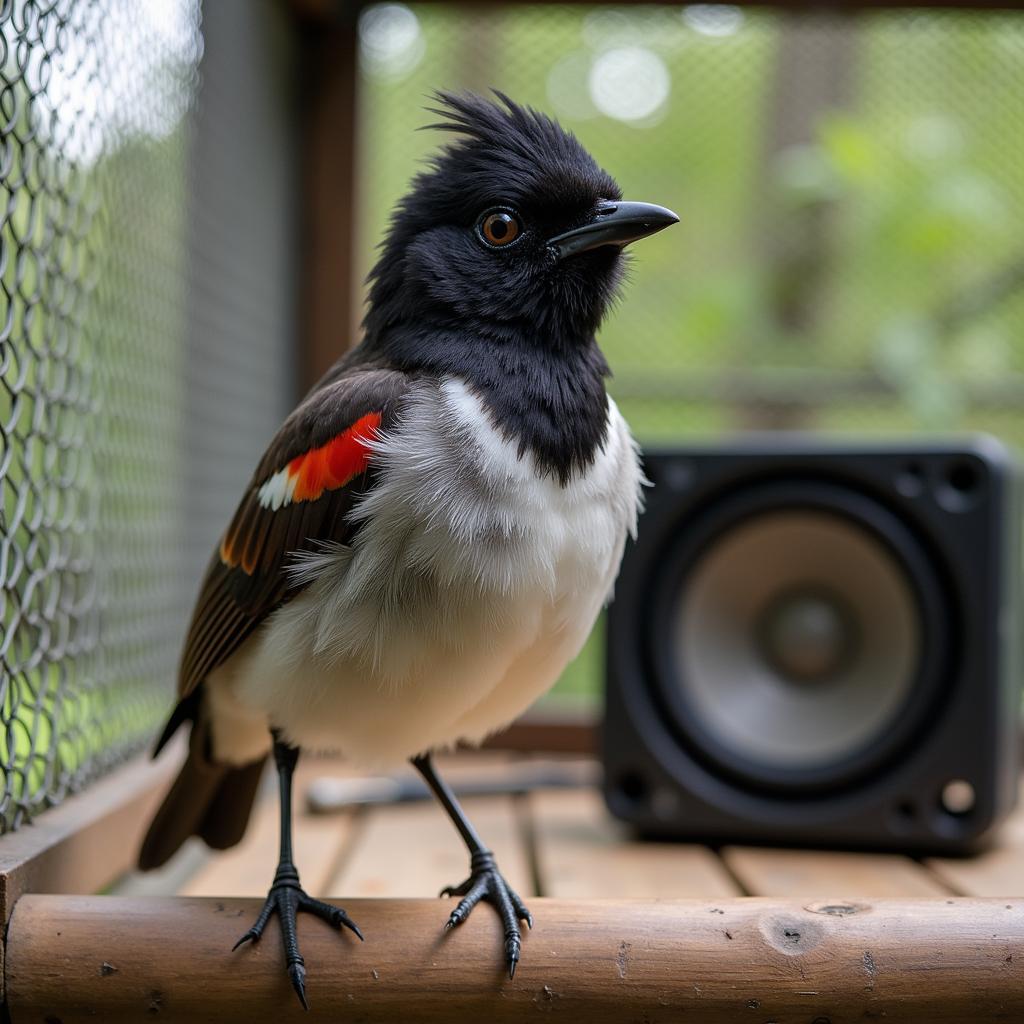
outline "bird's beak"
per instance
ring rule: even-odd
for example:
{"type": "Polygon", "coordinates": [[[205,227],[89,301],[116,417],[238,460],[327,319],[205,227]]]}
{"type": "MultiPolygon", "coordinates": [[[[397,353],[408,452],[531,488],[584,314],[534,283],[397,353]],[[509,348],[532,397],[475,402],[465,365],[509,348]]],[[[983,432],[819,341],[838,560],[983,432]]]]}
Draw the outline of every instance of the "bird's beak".
{"type": "Polygon", "coordinates": [[[665,208],[647,202],[601,202],[589,223],[548,239],[548,245],[555,250],[558,258],[562,259],[606,245],[624,246],[629,243],[653,234],[679,221],[678,215],[665,208]]]}

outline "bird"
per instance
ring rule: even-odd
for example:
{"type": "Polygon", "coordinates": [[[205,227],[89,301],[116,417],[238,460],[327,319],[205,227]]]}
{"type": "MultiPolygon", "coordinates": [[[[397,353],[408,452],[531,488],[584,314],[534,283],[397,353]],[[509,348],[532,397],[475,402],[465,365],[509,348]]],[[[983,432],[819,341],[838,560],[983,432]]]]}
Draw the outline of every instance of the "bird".
{"type": "Polygon", "coordinates": [[[473,745],[514,719],[553,683],[582,646],[612,590],[628,534],[635,532],[644,484],[637,445],[606,387],[610,369],[595,336],[624,279],[625,246],[679,221],[673,212],[656,204],[624,201],[619,187],[576,138],[550,117],[495,90],[491,96],[439,91],[428,108],[445,140],[395,207],[370,276],[361,336],[296,406],[264,452],[202,579],[179,667],[178,700],[153,754],[181,727],[190,728],[187,759],[150,825],[139,855],[140,869],[157,868],[192,834],[218,850],[241,839],[266,759],[273,756],[280,785],[279,864],[258,918],[235,945],[259,941],[271,917],[278,916],[289,978],[306,1009],[306,967],[297,938],[296,915],[304,911],[363,938],[347,912],[305,893],[294,863],[291,830],[292,777],[301,750],[337,752],[369,769],[410,761],[450,817],[470,853],[469,877],[441,894],[459,897],[445,927],[461,925],[480,902],[491,903],[503,922],[503,964],[513,977],[531,916],[435,767],[431,754],[462,741],[473,745]]]}

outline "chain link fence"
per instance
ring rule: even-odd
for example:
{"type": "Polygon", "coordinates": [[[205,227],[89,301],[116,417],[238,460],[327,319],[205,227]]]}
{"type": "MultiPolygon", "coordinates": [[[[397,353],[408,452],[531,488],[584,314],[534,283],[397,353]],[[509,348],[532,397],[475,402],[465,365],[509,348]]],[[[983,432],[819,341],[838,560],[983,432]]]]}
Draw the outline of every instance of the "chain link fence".
{"type": "Polygon", "coordinates": [[[270,6],[253,18],[240,0],[216,4],[202,69],[219,87],[196,111],[203,44],[198,0],[4,0],[0,5],[0,605],[0,763],[3,769],[0,826],[6,832],[147,742],[168,707],[185,619],[201,567],[261,449],[291,399],[289,277],[281,265],[290,258],[290,192],[288,151],[288,123],[279,92],[256,87],[227,109],[217,97],[287,59],[287,30],[270,6]],[[214,162],[209,153],[227,143],[233,158],[214,162]],[[277,257],[253,258],[250,246],[267,246],[277,257]],[[257,163],[263,145],[272,156],[257,163]]]}

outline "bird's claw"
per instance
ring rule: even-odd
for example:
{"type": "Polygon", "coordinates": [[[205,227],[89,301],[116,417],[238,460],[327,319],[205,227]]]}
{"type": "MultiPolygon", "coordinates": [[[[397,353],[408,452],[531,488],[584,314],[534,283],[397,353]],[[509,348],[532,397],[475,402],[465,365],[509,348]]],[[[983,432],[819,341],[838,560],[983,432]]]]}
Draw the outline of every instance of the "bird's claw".
{"type": "Polygon", "coordinates": [[[361,931],[354,921],[348,916],[345,910],[309,896],[305,892],[300,890],[299,911],[304,911],[312,913],[331,924],[340,931],[343,928],[349,928],[361,941],[365,941],[361,931]]]}
{"type": "Polygon", "coordinates": [[[305,979],[306,973],[304,964],[296,962],[289,965],[289,976],[293,987],[304,1009],[308,1012],[309,1006],[305,992],[305,979]]]}
{"type": "Polygon", "coordinates": [[[472,855],[470,876],[458,886],[449,886],[442,890],[441,896],[460,896],[460,901],[452,911],[445,925],[446,931],[463,923],[477,904],[483,900],[495,907],[503,923],[505,960],[510,978],[514,977],[521,950],[520,920],[525,921],[529,929],[533,926],[532,916],[518,895],[509,885],[498,870],[493,855],[488,851],[480,851],[472,855]]]}
{"type": "Polygon", "coordinates": [[[306,971],[297,940],[296,918],[299,912],[311,913],[340,930],[346,926],[362,941],[363,936],[359,928],[348,916],[344,910],[310,896],[302,889],[294,872],[284,873],[279,869],[278,875],[255,922],[239,939],[232,948],[233,952],[245,943],[259,941],[270,918],[276,913],[279,917],[288,972],[293,987],[305,1010],[309,1008],[305,990],[306,971]]]}

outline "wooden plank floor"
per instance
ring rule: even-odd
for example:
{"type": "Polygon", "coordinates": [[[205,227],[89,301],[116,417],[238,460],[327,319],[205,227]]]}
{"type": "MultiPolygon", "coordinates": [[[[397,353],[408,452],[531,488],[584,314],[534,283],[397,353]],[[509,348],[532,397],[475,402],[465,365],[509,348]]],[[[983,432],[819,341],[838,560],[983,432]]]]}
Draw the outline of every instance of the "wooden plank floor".
{"type": "MultiPolygon", "coordinates": [[[[1013,896],[1024,892],[1024,812],[1017,812],[991,850],[972,859],[916,859],[900,855],[730,846],[717,851],[703,845],[639,842],[607,813],[597,791],[585,789],[541,789],[525,794],[465,798],[464,803],[476,827],[495,852],[506,877],[522,896],[588,897],[726,897],[740,895],[818,899],[859,896],[872,897],[1013,896]]],[[[328,814],[313,814],[306,808],[305,793],[313,779],[350,773],[337,761],[304,759],[296,776],[295,851],[300,874],[310,891],[337,897],[426,897],[465,878],[468,863],[462,843],[440,808],[431,801],[368,805],[328,814]]],[[[256,896],[264,894],[274,871],[277,841],[276,792],[269,784],[261,797],[245,840],[232,851],[198,859],[199,866],[182,882],[179,877],[170,888],[185,895],[256,896]]],[[[456,788],[461,780],[504,776],[510,769],[509,754],[461,754],[437,760],[442,772],[456,788]]]]}

